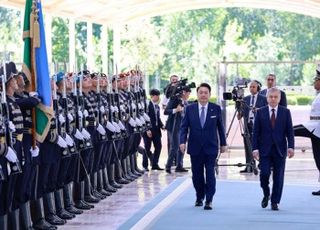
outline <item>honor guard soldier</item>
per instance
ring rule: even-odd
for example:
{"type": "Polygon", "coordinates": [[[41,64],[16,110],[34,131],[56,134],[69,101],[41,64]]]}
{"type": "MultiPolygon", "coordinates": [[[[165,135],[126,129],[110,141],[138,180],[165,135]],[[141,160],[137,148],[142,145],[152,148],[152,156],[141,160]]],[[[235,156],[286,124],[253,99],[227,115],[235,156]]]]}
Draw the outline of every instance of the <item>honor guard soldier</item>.
{"type": "Polygon", "coordinates": [[[56,102],[59,109],[59,119],[58,133],[64,138],[67,143],[68,147],[66,148],[61,148],[61,160],[59,166],[57,181],[57,188],[54,194],[55,200],[56,214],[62,219],[68,220],[74,218],[75,214],[68,211],[64,209],[63,193],[63,189],[66,184],[67,173],[71,163],[72,155],[77,154],[75,144],[73,138],[69,135],[73,135],[69,131],[69,123],[73,118],[68,109],[67,90],[67,81],[64,72],[59,72],[56,76],[56,81],[57,91],[56,89],[57,102],[56,102]],[[61,108],[61,114],[60,112],[61,108]]]}
{"type": "MultiPolygon", "coordinates": [[[[4,66],[2,71],[5,79],[5,86],[3,83],[3,90],[6,94],[6,106],[3,106],[3,112],[5,112],[9,122],[8,127],[10,130],[11,135],[7,139],[7,143],[16,153],[18,162],[24,162],[23,150],[22,146],[23,128],[23,119],[21,111],[19,106],[16,101],[14,96],[14,92],[18,90],[18,87],[16,79],[16,67],[14,63],[10,62],[4,66]]],[[[17,181],[21,173],[21,168],[17,173],[13,172],[9,172],[7,191],[6,197],[7,203],[7,209],[9,216],[9,223],[8,227],[11,229],[19,229],[19,210],[18,193],[18,189],[17,181]]]]}
{"type": "MultiPolygon", "coordinates": [[[[57,217],[55,207],[55,202],[53,193],[56,189],[59,165],[61,158],[61,148],[66,149],[67,147],[67,143],[64,138],[60,136],[58,132],[58,125],[64,122],[64,117],[58,115],[62,114],[62,109],[57,108],[57,103],[55,107],[54,117],[50,120],[50,128],[45,140],[41,143],[40,148],[40,161],[39,170],[38,185],[37,198],[35,202],[35,211],[36,215],[34,219],[35,221],[34,228],[39,229],[56,229],[55,225],[62,225],[67,222],[58,216],[57,217]],[[46,213],[44,207],[44,206],[46,206],[46,213]]],[[[55,91],[56,89],[56,84],[55,80],[56,76],[55,75],[51,81],[51,88],[55,91]]],[[[57,100],[57,98],[53,97],[53,100],[57,100]]],[[[55,95],[55,92],[52,94],[55,95]]]]}
{"type": "MultiPolygon", "coordinates": [[[[74,102],[74,97],[73,92],[74,88],[76,91],[76,82],[75,80],[76,76],[73,72],[66,75],[66,90],[67,92],[66,99],[67,100],[63,99],[63,103],[65,103],[67,108],[67,112],[65,109],[65,113],[67,113],[66,120],[66,132],[71,136],[72,136],[75,142],[83,142],[84,138],[80,131],[76,127],[76,121],[77,115],[76,106],[74,102]]],[[[64,206],[67,211],[74,214],[82,214],[83,212],[82,210],[78,209],[74,206],[72,186],[72,182],[77,182],[77,169],[80,158],[79,149],[77,148],[78,144],[74,147],[75,151],[70,151],[71,154],[69,167],[66,170],[66,177],[64,183],[63,190],[64,206]]]]}
{"type": "MultiPolygon", "coordinates": [[[[84,208],[79,204],[84,202],[82,202],[82,195],[84,192],[84,201],[90,203],[98,203],[101,199],[93,195],[91,189],[90,175],[92,171],[94,158],[95,154],[94,147],[97,143],[96,120],[95,116],[96,108],[96,101],[93,95],[91,95],[92,84],[90,72],[88,70],[84,70],[77,74],[80,76],[79,81],[79,91],[81,87],[81,91],[83,95],[81,102],[83,109],[83,115],[84,125],[82,130],[84,138],[88,138],[92,141],[88,144],[87,148],[80,152],[83,165],[81,166],[80,177],[80,194],[81,196],[77,198],[76,208],[84,208]]],[[[94,206],[90,205],[92,207],[94,206]]]]}
{"type": "Polygon", "coordinates": [[[98,176],[99,166],[103,155],[104,145],[107,140],[107,135],[104,124],[105,113],[106,111],[102,100],[101,93],[101,73],[92,73],[91,76],[92,86],[92,90],[89,95],[90,95],[90,100],[92,103],[95,102],[95,106],[96,136],[96,142],[94,146],[94,159],[92,165],[92,169],[90,177],[92,186],[91,190],[92,194],[100,199],[105,199],[110,193],[105,191],[101,189],[101,185],[99,191],[97,190],[98,184],[98,176]]]}
{"type": "Polygon", "coordinates": [[[38,97],[37,92],[31,91],[31,86],[30,82],[26,76],[23,72],[19,72],[16,77],[18,88],[14,95],[23,115],[23,137],[22,142],[25,162],[22,168],[22,173],[18,179],[19,188],[17,191],[17,199],[20,204],[20,210],[23,222],[22,225],[25,229],[30,229],[32,225],[30,210],[30,201],[35,192],[34,189],[36,179],[37,181],[36,174],[37,166],[39,159],[39,149],[36,145],[33,149],[32,142],[33,144],[32,129],[32,109],[36,107],[41,101],[38,97]]]}
{"type": "MultiPolygon", "coordinates": [[[[6,90],[9,85],[9,81],[13,79],[11,75],[10,78],[8,73],[12,73],[9,68],[9,64],[6,64],[0,68],[1,84],[1,103],[0,126],[0,229],[8,230],[8,214],[9,208],[12,203],[13,196],[14,176],[20,172],[18,165],[19,162],[17,154],[14,149],[12,141],[12,134],[15,130],[15,125],[10,121],[9,116],[10,116],[7,101],[6,90]],[[10,167],[6,167],[9,165],[10,167]],[[8,199],[10,196],[10,200],[8,199]],[[18,163],[15,165],[13,164],[18,163]]],[[[14,228],[18,226],[20,222],[16,222],[10,225],[14,228]]],[[[18,221],[18,218],[13,220],[18,221]]],[[[10,95],[13,94],[11,90],[10,95]]]]}
{"type": "Polygon", "coordinates": [[[111,85],[108,80],[108,76],[102,73],[101,74],[101,79],[100,84],[101,92],[101,105],[104,106],[104,127],[106,128],[107,136],[107,140],[103,146],[103,155],[99,166],[98,179],[98,191],[103,193],[103,190],[110,193],[113,193],[117,191],[117,188],[112,187],[109,182],[108,175],[108,169],[110,166],[112,157],[113,143],[115,139],[116,135],[116,127],[112,123],[112,116],[110,115],[111,111],[111,105],[110,101],[111,95],[110,96],[111,85]]]}

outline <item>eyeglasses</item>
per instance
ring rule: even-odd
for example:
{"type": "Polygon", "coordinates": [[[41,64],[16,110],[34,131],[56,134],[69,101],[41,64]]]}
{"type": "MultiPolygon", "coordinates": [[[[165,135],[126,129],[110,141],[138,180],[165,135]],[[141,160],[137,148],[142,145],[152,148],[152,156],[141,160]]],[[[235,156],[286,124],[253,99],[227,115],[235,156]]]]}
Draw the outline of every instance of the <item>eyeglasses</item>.
{"type": "Polygon", "coordinates": [[[270,78],[271,79],[267,79],[267,81],[274,81],[274,79],[270,78]]]}

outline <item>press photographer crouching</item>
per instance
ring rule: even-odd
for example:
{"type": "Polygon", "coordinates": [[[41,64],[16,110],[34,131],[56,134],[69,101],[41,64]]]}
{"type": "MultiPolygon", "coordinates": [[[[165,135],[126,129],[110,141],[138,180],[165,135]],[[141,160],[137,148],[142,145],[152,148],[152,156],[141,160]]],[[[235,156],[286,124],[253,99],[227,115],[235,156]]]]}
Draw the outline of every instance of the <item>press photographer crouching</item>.
{"type": "Polygon", "coordinates": [[[169,98],[169,101],[164,112],[165,115],[169,115],[166,124],[165,129],[166,127],[170,147],[169,149],[167,162],[166,165],[166,172],[170,174],[174,159],[176,159],[176,165],[177,163],[176,172],[187,172],[187,170],[183,168],[183,154],[180,152],[178,152],[179,144],[180,127],[181,121],[183,117],[183,112],[187,104],[187,101],[191,91],[191,89],[196,87],[194,82],[187,84],[187,79],[184,79],[177,82],[173,85],[172,84],[168,87],[167,91],[167,98],[169,98]]]}
{"type": "MultiPolygon", "coordinates": [[[[262,107],[267,105],[266,97],[258,93],[261,89],[261,84],[258,80],[253,80],[250,82],[246,79],[239,78],[236,82],[237,83],[233,90],[231,94],[225,93],[223,98],[226,100],[234,100],[236,104],[236,112],[240,125],[241,134],[243,137],[245,152],[246,164],[246,168],[239,173],[253,173],[256,169],[254,160],[252,154],[252,139],[253,127],[255,115],[257,110],[262,107]],[[250,95],[244,97],[244,88],[248,88],[246,87],[249,82],[249,88],[250,95]],[[243,123],[242,119],[243,117],[243,123]]],[[[232,122],[230,126],[231,128],[232,122]]]]}

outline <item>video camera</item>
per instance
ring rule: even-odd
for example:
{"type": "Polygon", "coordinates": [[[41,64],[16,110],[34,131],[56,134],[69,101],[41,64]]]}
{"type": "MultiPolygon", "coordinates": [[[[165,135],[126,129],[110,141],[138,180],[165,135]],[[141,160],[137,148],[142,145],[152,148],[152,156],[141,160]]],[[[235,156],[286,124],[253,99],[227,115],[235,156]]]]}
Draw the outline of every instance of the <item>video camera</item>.
{"type": "Polygon", "coordinates": [[[191,89],[196,87],[196,84],[193,82],[192,81],[189,85],[188,83],[187,85],[188,79],[181,79],[181,80],[176,82],[175,84],[171,84],[166,87],[165,94],[167,98],[180,97],[181,97],[182,94],[184,90],[186,90],[191,89]]]}
{"type": "Polygon", "coordinates": [[[243,99],[244,93],[244,88],[247,88],[250,81],[249,79],[243,78],[237,78],[235,82],[236,82],[236,84],[233,88],[232,92],[224,92],[223,95],[223,99],[225,100],[229,100],[238,101],[243,99]]]}
{"type": "Polygon", "coordinates": [[[236,102],[235,105],[236,109],[240,112],[241,111],[243,111],[245,104],[243,100],[244,94],[244,88],[247,88],[250,81],[249,79],[243,78],[237,78],[235,82],[236,82],[236,84],[231,92],[224,92],[223,95],[223,99],[226,100],[232,100],[236,102]]]}

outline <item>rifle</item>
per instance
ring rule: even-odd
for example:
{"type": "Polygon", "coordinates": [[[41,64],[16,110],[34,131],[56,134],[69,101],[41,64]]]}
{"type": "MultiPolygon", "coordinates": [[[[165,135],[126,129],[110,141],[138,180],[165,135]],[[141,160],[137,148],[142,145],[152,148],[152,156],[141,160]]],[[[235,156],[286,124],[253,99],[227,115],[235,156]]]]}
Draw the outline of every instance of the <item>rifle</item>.
{"type": "MultiPolygon", "coordinates": [[[[59,109],[59,105],[57,97],[57,88],[56,84],[57,80],[57,74],[53,75],[54,84],[53,85],[53,106],[55,114],[55,123],[57,127],[58,135],[59,135],[64,138],[66,137],[65,129],[66,121],[62,124],[60,123],[59,118],[60,113],[59,109]]],[[[70,155],[69,150],[68,148],[63,148],[62,151],[62,156],[64,156],[65,157],[70,155]]]]}
{"type": "MultiPolygon", "coordinates": [[[[76,99],[76,103],[77,111],[81,111],[83,115],[84,109],[84,100],[83,96],[82,87],[83,74],[82,71],[78,77],[79,79],[79,90],[77,95],[77,91],[75,89],[76,95],[75,93],[76,99]]],[[[81,146],[81,141],[80,144],[80,149],[85,149],[92,148],[93,146],[91,139],[84,139],[83,142],[83,146],[81,146]]],[[[86,128],[86,124],[85,119],[84,120],[83,117],[81,119],[76,119],[79,121],[75,124],[77,124],[77,127],[81,133],[83,128],[86,128]]],[[[78,118],[79,118],[78,114],[77,113],[78,118]]]]}
{"type": "MultiPolygon", "coordinates": [[[[66,119],[64,127],[65,127],[65,133],[69,133],[70,130],[69,125],[70,127],[68,116],[69,111],[68,110],[67,92],[66,91],[66,75],[64,75],[63,78],[63,84],[62,101],[62,106],[65,119],[66,119]]],[[[72,146],[69,146],[68,144],[68,149],[70,154],[74,154],[77,153],[76,147],[74,141],[72,146]]]]}
{"type": "MultiPolygon", "coordinates": [[[[97,112],[98,124],[104,124],[104,115],[100,110],[101,104],[101,98],[100,85],[101,73],[98,73],[98,80],[96,88],[97,102],[97,112]]],[[[99,132],[98,137],[100,141],[107,141],[107,135],[101,135],[99,132]]]]}
{"type": "MultiPolygon", "coordinates": [[[[13,151],[15,151],[13,147],[13,141],[12,132],[10,129],[9,125],[10,119],[9,110],[6,98],[6,88],[5,84],[6,80],[6,64],[7,63],[3,62],[3,75],[1,76],[2,80],[2,95],[1,101],[2,103],[1,108],[1,112],[4,120],[5,132],[5,138],[7,146],[12,148],[13,151]]],[[[7,161],[7,165],[9,166],[10,170],[10,175],[13,175],[21,173],[22,171],[21,165],[18,158],[16,162],[11,162],[7,161]]]]}

